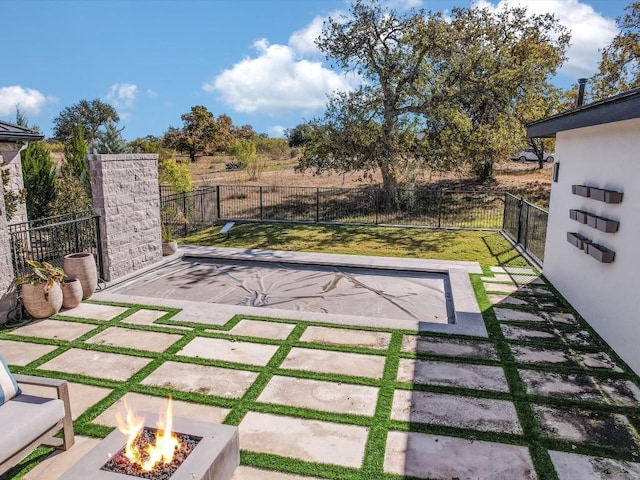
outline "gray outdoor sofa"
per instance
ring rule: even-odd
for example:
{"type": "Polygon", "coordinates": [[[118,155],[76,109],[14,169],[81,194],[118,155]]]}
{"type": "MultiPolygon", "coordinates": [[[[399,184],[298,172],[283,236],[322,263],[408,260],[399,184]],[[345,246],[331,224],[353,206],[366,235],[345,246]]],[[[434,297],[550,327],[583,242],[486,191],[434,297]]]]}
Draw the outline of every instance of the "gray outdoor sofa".
{"type": "Polygon", "coordinates": [[[56,392],[56,398],[42,397],[21,393],[0,406],[0,476],[18,463],[33,450],[40,445],[52,446],[59,449],[66,450],[74,444],[74,437],[67,381],[54,379],[15,374],[15,379],[19,385],[33,385],[41,387],[49,387],[56,392]],[[60,429],[63,433],[61,438],[53,437],[60,429]]]}

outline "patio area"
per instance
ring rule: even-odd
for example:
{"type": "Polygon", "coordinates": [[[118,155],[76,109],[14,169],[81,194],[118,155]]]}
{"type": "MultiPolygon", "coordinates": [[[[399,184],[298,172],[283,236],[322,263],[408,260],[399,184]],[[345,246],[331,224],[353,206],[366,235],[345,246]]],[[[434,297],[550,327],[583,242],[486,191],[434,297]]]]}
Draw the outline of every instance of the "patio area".
{"type": "Polygon", "coordinates": [[[14,372],[68,379],[77,444],[67,452],[53,456],[42,447],[9,473],[8,478],[55,480],[116,426],[115,415],[125,400],[136,409],[158,411],[171,393],[176,416],[239,426],[241,465],[232,479],[282,480],[439,478],[481,479],[639,479],[640,426],[638,378],[542,278],[531,268],[484,267],[484,273],[469,275],[489,337],[396,328],[270,317],[218,312],[212,304],[200,303],[198,307],[175,300],[123,296],[103,291],[78,307],[42,321],[0,333],[0,349],[14,372]]]}

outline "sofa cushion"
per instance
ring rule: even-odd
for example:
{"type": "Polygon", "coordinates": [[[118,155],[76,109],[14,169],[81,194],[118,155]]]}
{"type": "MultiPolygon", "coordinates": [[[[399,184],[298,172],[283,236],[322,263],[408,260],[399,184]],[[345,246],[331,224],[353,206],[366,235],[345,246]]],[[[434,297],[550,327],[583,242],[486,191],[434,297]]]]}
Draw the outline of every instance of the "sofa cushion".
{"type": "Polygon", "coordinates": [[[21,393],[0,407],[0,424],[2,433],[0,437],[0,463],[10,457],[42,435],[65,416],[63,400],[33,396],[21,393]]]}
{"type": "Polygon", "coordinates": [[[20,393],[20,390],[13,376],[9,371],[8,367],[1,354],[0,357],[0,406],[6,402],[20,393]]]}

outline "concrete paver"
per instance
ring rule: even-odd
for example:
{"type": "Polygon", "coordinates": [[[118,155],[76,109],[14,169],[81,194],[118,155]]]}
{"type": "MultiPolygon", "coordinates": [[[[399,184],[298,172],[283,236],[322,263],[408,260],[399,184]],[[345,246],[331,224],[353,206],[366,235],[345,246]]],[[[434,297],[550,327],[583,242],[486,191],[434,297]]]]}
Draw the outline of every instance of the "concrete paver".
{"type": "Polygon", "coordinates": [[[153,325],[155,321],[163,316],[168,312],[164,311],[146,309],[141,309],[122,319],[122,323],[126,323],[140,325],[153,325]]]}
{"type": "Polygon", "coordinates": [[[438,385],[507,392],[508,388],[502,367],[441,362],[437,361],[416,360],[410,359],[400,359],[399,369],[397,377],[399,381],[420,384],[438,385]]]}
{"type": "Polygon", "coordinates": [[[375,412],[378,395],[378,388],[374,387],[280,376],[273,376],[257,400],[260,402],[291,406],[329,412],[373,416],[375,412]]]}
{"type": "Polygon", "coordinates": [[[517,446],[481,441],[411,432],[403,432],[389,431],[384,463],[384,472],[426,479],[430,478],[447,479],[453,478],[468,479],[537,479],[527,447],[517,446]]]}
{"type": "Polygon", "coordinates": [[[280,368],[289,369],[302,370],[323,373],[330,373],[375,378],[382,378],[386,357],[378,355],[371,355],[313,349],[294,347],[282,363],[280,368]]]}
{"type": "Polygon", "coordinates": [[[491,282],[484,282],[484,287],[487,292],[516,293],[528,295],[550,295],[551,293],[548,289],[542,286],[520,286],[513,284],[503,284],[491,282]]]}
{"type": "MultiPolygon", "coordinates": [[[[100,401],[112,392],[111,389],[78,383],[72,382],[68,382],[69,394],[72,418],[75,420],[89,408],[100,401]]],[[[29,385],[21,385],[21,390],[25,393],[38,396],[56,398],[56,392],[54,388],[29,385]]]]}
{"type": "Polygon", "coordinates": [[[231,480],[322,480],[322,479],[315,477],[302,476],[282,473],[275,471],[270,471],[244,466],[242,465],[237,468],[232,477],[231,480]]]}
{"type": "Polygon", "coordinates": [[[173,389],[229,398],[241,398],[257,377],[258,373],[253,372],[177,362],[167,361],[154,371],[141,382],[144,385],[153,385],[169,389],[173,389]]]}
{"type": "Polygon", "coordinates": [[[361,426],[339,424],[335,423],[253,412],[249,412],[239,425],[240,441],[243,450],[266,453],[299,459],[304,461],[338,465],[348,467],[359,468],[362,463],[369,429],[361,426]]]}
{"type": "MultiPolygon", "coordinates": [[[[94,419],[92,423],[114,427],[118,427],[117,414],[120,414],[121,418],[126,418],[126,414],[125,401],[129,408],[138,414],[143,411],[154,413],[165,414],[168,402],[167,398],[160,397],[129,392],[98,416],[94,419]]],[[[230,410],[225,408],[215,406],[198,404],[176,400],[172,400],[172,408],[174,416],[200,421],[215,423],[222,423],[224,419],[228,414],[230,410]]]]}
{"type": "Polygon", "coordinates": [[[618,414],[577,409],[567,409],[538,405],[533,406],[534,413],[540,424],[544,435],[558,439],[566,440],[576,443],[586,443],[628,451],[633,451],[638,448],[638,441],[632,426],[626,416],[618,414]]]}
{"type": "Polygon", "coordinates": [[[522,432],[514,405],[510,402],[501,400],[484,399],[417,391],[403,390],[395,390],[391,418],[396,420],[414,423],[428,423],[456,427],[468,428],[483,431],[492,431],[521,434],[522,432]]]}
{"type": "Polygon", "coordinates": [[[543,314],[539,314],[528,311],[511,309],[505,308],[494,308],[494,312],[498,321],[517,321],[540,322],[546,322],[547,321],[543,314]]]}
{"type": "Polygon", "coordinates": [[[7,363],[10,365],[24,366],[30,363],[48,353],[59,347],[52,345],[47,345],[16,341],[0,339],[0,352],[7,363]]]}
{"type": "Polygon", "coordinates": [[[70,309],[64,309],[59,313],[64,316],[88,319],[106,321],[110,320],[127,311],[129,307],[122,307],[110,305],[104,305],[87,303],[83,303],[74,308],[70,309]]]}
{"type": "Polygon", "coordinates": [[[495,273],[508,273],[516,275],[534,275],[535,273],[533,269],[525,267],[512,267],[494,266],[490,266],[490,270],[495,273]]]}
{"type": "Polygon", "coordinates": [[[552,349],[547,347],[512,345],[511,348],[512,353],[516,361],[521,363],[540,364],[550,364],[568,366],[575,366],[576,363],[568,352],[561,350],[552,349]]]}
{"type": "Polygon", "coordinates": [[[96,328],[96,325],[81,323],[64,321],[52,319],[44,319],[19,328],[12,331],[13,335],[27,336],[50,339],[65,340],[71,341],[79,337],[96,328]]]}
{"type": "Polygon", "coordinates": [[[86,340],[89,343],[101,345],[106,345],[141,350],[159,352],[163,352],[174,343],[182,338],[182,335],[129,329],[127,328],[111,327],[86,340]]]}
{"type": "Polygon", "coordinates": [[[480,359],[497,360],[498,358],[496,350],[491,342],[462,339],[433,337],[410,335],[403,336],[402,350],[406,352],[458,357],[476,358],[480,359]]]}
{"type": "Polygon", "coordinates": [[[278,345],[270,345],[239,341],[234,341],[225,339],[196,337],[192,340],[182,349],[177,354],[190,357],[195,357],[254,365],[265,366],[278,349],[278,345]]]}
{"type": "Polygon", "coordinates": [[[91,450],[100,443],[100,439],[97,438],[75,435],[75,442],[72,448],[66,451],[56,451],[23,476],[23,480],[57,480],[68,470],[91,450]]]}
{"type": "Polygon", "coordinates": [[[502,332],[506,339],[510,340],[533,341],[558,342],[562,341],[561,337],[553,329],[553,328],[542,325],[538,328],[526,327],[522,327],[514,325],[508,325],[502,324],[501,327],[502,332]]]}
{"type": "Polygon", "coordinates": [[[361,330],[345,329],[315,326],[308,326],[299,341],[341,346],[361,347],[377,349],[384,349],[388,348],[391,337],[391,333],[365,331],[361,330]]]}
{"type": "Polygon", "coordinates": [[[244,319],[238,322],[228,333],[240,336],[248,336],[271,339],[285,340],[296,326],[292,324],[244,319]]]}
{"type": "Polygon", "coordinates": [[[76,348],[72,348],[40,366],[39,368],[45,370],[52,370],[114,380],[123,381],[128,379],[152,360],[148,358],[138,357],[127,355],[94,351],[89,351],[76,348]]]}
{"type": "Polygon", "coordinates": [[[640,463],[634,463],[606,458],[589,456],[557,451],[549,451],[551,458],[560,480],[631,480],[637,480],[640,476],[640,463]]]}

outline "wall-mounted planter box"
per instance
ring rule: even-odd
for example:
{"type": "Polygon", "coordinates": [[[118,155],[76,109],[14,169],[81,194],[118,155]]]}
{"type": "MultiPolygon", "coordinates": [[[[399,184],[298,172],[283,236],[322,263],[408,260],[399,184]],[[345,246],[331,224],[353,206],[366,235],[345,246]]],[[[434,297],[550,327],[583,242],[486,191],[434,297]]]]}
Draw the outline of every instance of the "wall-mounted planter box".
{"type": "Polygon", "coordinates": [[[586,244],[591,242],[587,238],[577,233],[571,232],[567,232],[567,241],[575,247],[581,250],[583,250],[586,244]]]}
{"type": "Polygon", "coordinates": [[[573,194],[585,197],[589,197],[590,187],[582,185],[572,185],[572,192],[573,194]]]}
{"type": "Polygon", "coordinates": [[[594,188],[592,187],[589,192],[589,197],[595,200],[603,202],[605,201],[605,190],[603,189],[594,188]]]}
{"type": "Polygon", "coordinates": [[[588,215],[587,213],[579,210],[577,210],[576,213],[576,221],[582,224],[586,224],[588,215]]]}
{"type": "Polygon", "coordinates": [[[598,217],[594,215],[586,214],[587,225],[592,228],[597,228],[597,221],[598,217]]]}
{"type": "Polygon", "coordinates": [[[587,253],[591,256],[597,260],[602,263],[612,263],[615,257],[615,252],[612,251],[598,244],[591,243],[587,245],[587,253]]]}
{"type": "Polygon", "coordinates": [[[620,192],[605,190],[605,198],[604,200],[606,203],[613,204],[621,203],[622,201],[623,194],[620,192]]]}
{"type": "Polygon", "coordinates": [[[575,209],[570,209],[569,212],[569,216],[571,220],[577,220],[577,217],[579,210],[575,209]]]}
{"type": "Polygon", "coordinates": [[[608,233],[614,233],[618,231],[619,226],[619,222],[617,221],[601,217],[598,217],[597,220],[596,228],[601,231],[608,233]]]}

